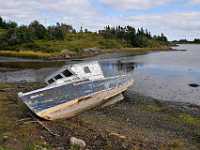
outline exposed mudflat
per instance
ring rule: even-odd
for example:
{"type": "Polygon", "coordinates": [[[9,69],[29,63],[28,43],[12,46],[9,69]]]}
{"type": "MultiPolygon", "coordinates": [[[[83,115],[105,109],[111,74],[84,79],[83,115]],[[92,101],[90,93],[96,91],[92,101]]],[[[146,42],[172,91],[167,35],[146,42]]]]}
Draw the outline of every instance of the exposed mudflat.
{"type": "Polygon", "coordinates": [[[200,106],[183,103],[164,102],[153,99],[149,97],[145,97],[132,92],[125,93],[125,101],[119,103],[113,106],[102,109],[101,108],[90,110],[78,116],[71,119],[66,119],[54,121],[53,122],[41,120],[35,116],[17,99],[16,94],[19,91],[24,91],[40,87],[43,85],[36,83],[31,83],[27,84],[1,84],[0,89],[0,149],[15,149],[13,150],[26,149],[30,150],[37,149],[54,149],[52,150],[76,149],[70,145],[69,140],[72,135],[85,141],[88,149],[92,149],[96,150],[103,149],[127,150],[134,149],[150,150],[163,149],[178,149],[182,150],[195,149],[200,149],[200,106]]]}

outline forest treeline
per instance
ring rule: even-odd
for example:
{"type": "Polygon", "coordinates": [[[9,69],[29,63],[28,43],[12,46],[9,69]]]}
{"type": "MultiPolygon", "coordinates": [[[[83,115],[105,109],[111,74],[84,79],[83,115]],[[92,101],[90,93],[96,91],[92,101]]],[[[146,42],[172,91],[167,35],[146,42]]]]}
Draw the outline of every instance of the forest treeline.
{"type": "Polygon", "coordinates": [[[196,38],[195,39],[190,41],[186,39],[182,39],[177,41],[178,40],[172,41],[172,43],[179,44],[200,44],[200,39],[196,38]]]}
{"type": "Polygon", "coordinates": [[[89,40],[90,39],[94,38],[96,43],[91,46],[98,46],[102,48],[107,48],[130,47],[156,47],[169,44],[167,37],[162,33],[159,35],[152,35],[147,29],[141,28],[137,29],[131,26],[124,26],[126,27],[119,26],[115,27],[107,26],[104,29],[97,32],[92,32],[82,28],[79,30],[74,29],[71,25],[66,24],[62,23],[58,23],[54,25],[46,27],[38,21],[34,21],[27,25],[19,25],[15,22],[11,21],[6,21],[0,16],[0,50],[17,50],[21,49],[38,50],[48,50],[52,49],[48,45],[52,42],[58,41],[63,45],[70,43],[73,48],[72,40],[78,40],[73,43],[78,45],[81,47],[74,46],[74,47],[79,48],[90,46],[93,40],[89,40]],[[83,40],[87,39],[88,41],[81,42],[82,38],[83,40]],[[93,38],[87,38],[87,37],[91,36],[93,38]],[[80,43],[84,43],[82,47],[80,43]],[[41,47],[41,43],[43,44],[41,47]]]}
{"type": "Polygon", "coordinates": [[[99,34],[102,35],[103,35],[104,38],[110,39],[114,38],[119,39],[124,42],[128,44],[128,46],[133,47],[147,47],[154,42],[159,42],[159,43],[164,45],[168,43],[168,39],[162,32],[161,35],[156,35],[152,36],[150,32],[146,29],[141,28],[135,29],[134,27],[130,26],[120,27],[122,26],[114,27],[106,26],[104,30],[99,30],[99,34]]]}

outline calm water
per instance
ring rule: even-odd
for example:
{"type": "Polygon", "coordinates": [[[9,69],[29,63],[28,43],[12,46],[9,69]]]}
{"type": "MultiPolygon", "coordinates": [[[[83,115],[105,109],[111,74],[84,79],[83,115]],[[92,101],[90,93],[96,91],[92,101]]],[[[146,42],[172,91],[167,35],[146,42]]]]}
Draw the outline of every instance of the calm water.
{"type": "Polygon", "coordinates": [[[34,59],[26,59],[14,57],[4,57],[0,56],[0,62],[17,62],[15,61],[20,62],[34,61],[34,59]]]}
{"type": "MultiPolygon", "coordinates": [[[[131,87],[129,91],[137,92],[142,94],[148,96],[163,100],[172,101],[187,102],[200,105],[200,87],[195,88],[188,85],[194,83],[200,85],[200,45],[180,45],[177,49],[185,49],[188,51],[157,52],[144,55],[136,56],[125,55],[117,54],[113,55],[103,56],[103,62],[101,57],[93,58],[93,59],[100,61],[104,72],[106,76],[110,76],[118,74],[128,74],[135,79],[135,85],[131,87]]],[[[45,68],[37,70],[33,69],[29,69],[17,71],[0,72],[0,82],[42,82],[46,76],[55,71],[58,68],[45,68]]],[[[1,60],[3,61],[7,61],[7,57],[1,60]]],[[[22,63],[26,63],[27,62],[21,59],[22,63]]],[[[12,58],[13,62],[15,60],[12,58]]]]}
{"type": "Polygon", "coordinates": [[[135,85],[130,89],[145,95],[150,96],[156,98],[164,100],[172,101],[187,102],[200,105],[200,87],[195,88],[188,85],[194,83],[200,85],[200,45],[181,45],[176,49],[185,49],[188,51],[162,52],[152,53],[147,55],[137,56],[133,58],[134,62],[141,64],[135,70],[133,74],[135,81],[135,85]]]}

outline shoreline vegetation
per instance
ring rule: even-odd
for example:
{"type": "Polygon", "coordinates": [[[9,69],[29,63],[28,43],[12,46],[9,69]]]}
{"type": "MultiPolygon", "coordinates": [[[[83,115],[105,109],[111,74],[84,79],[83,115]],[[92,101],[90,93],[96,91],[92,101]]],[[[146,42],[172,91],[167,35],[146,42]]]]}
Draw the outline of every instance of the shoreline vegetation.
{"type": "Polygon", "coordinates": [[[15,22],[11,21],[7,22],[0,16],[0,56],[15,57],[47,59],[59,59],[63,58],[65,59],[72,58],[87,57],[105,53],[110,52],[127,52],[139,53],[140,50],[142,53],[151,51],[159,49],[170,49],[170,43],[165,35],[162,33],[159,35],[152,35],[151,32],[146,29],[142,28],[135,28],[131,26],[120,26],[112,27],[108,25],[104,29],[93,32],[86,29],[81,28],[80,30],[75,29],[70,25],[62,23],[58,23],[54,25],[46,27],[37,21],[33,21],[28,25],[19,25],[15,22]]]}
{"type": "Polygon", "coordinates": [[[66,50],[59,53],[57,52],[52,53],[39,51],[26,50],[28,51],[21,50],[17,51],[11,50],[0,50],[0,56],[3,57],[11,57],[24,58],[35,59],[54,60],[74,59],[79,58],[84,58],[91,57],[102,54],[111,53],[115,52],[118,53],[129,53],[135,55],[139,55],[149,53],[149,52],[164,51],[172,50],[173,49],[169,46],[162,46],[164,47],[150,48],[132,48],[106,49],[91,48],[87,48],[85,52],[80,53],[72,52],[66,50]]]}

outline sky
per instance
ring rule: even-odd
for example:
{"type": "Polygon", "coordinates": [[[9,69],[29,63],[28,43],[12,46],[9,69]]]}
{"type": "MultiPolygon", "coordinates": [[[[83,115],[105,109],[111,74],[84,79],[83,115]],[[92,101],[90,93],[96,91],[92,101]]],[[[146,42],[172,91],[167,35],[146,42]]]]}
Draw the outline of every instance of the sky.
{"type": "Polygon", "coordinates": [[[81,26],[90,30],[95,31],[103,29],[105,25],[109,25],[113,26],[122,25],[122,26],[129,25],[136,27],[136,28],[141,27],[147,28],[149,30],[154,34],[164,33],[170,40],[183,39],[187,39],[192,40],[195,38],[200,38],[200,0],[5,0],[0,0],[0,16],[1,16],[8,21],[9,20],[15,21],[22,25],[23,24],[28,24],[34,20],[39,20],[42,24],[46,25],[52,25],[57,22],[61,22],[72,25],[77,29],[80,29],[81,26]]]}

